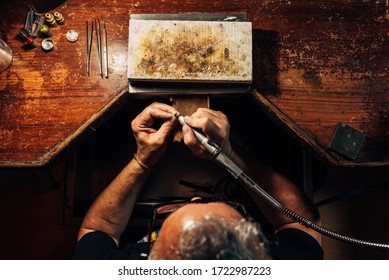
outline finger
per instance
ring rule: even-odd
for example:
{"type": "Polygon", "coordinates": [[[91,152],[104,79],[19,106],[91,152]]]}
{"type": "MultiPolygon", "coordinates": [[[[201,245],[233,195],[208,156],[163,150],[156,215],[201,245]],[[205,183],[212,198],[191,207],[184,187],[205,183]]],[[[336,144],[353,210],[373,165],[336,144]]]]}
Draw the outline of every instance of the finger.
{"type": "Polygon", "coordinates": [[[162,142],[166,142],[167,139],[170,134],[173,130],[177,123],[177,121],[174,117],[173,119],[165,121],[155,133],[156,137],[160,138],[162,142]]]}
{"type": "Polygon", "coordinates": [[[220,122],[218,121],[223,121],[223,119],[225,116],[221,111],[217,111],[206,108],[198,108],[195,113],[194,112],[191,116],[194,118],[207,118],[212,120],[216,123],[220,122]]]}
{"type": "Polygon", "coordinates": [[[183,128],[184,142],[188,148],[192,151],[192,153],[198,157],[205,159],[212,159],[212,157],[208,151],[203,147],[194,134],[192,128],[187,125],[186,124],[183,128]]]}
{"type": "Polygon", "coordinates": [[[173,119],[173,111],[175,114],[176,110],[174,108],[168,105],[161,103],[153,103],[147,107],[133,120],[132,125],[134,127],[138,127],[143,129],[152,127],[156,119],[160,119],[164,120],[173,119]]]}
{"type": "MultiPolygon", "coordinates": [[[[172,117],[177,111],[175,108],[169,105],[162,103],[155,102],[150,105],[150,109],[151,108],[155,109],[154,108],[159,110],[160,113],[164,116],[168,117],[172,117]]],[[[159,112],[158,111],[154,111],[157,112],[159,112]]]]}
{"type": "Polygon", "coordinates": [[[222,126],[227,124],[228,123],[228,119],[226,115],[222,112],[220,111],[216,111],[206,108],[198,108],[196,112],[191,115],[192,118],[204,118],[212,120],[217,126],[222,127],[222,126]]]}
{"type": "Polygon", "coordinates": [[[196,128],[205,133],[207,137],[218,144],[221,144],[225,136],[225,134],[217,124],[212,120],[207,117],[185,117],[185,120],[187,124],[194,128],[196,128]]]}
{"type": "Polygon", "coordinates": [[[199,143],[192,130],[188,125],[184,125],[182,128],[183,136],[185,145],[194,153],[197,154],[199,154],[202,148],[200,143],[199,143]]]}

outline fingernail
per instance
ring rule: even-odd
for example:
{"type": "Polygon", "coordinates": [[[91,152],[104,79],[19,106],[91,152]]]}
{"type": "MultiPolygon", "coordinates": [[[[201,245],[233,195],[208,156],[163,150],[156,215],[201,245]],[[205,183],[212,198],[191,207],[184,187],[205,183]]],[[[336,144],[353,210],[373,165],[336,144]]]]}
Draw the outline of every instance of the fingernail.
{"type": "Polygon", "coordinates": [[[185,116],[185,121],[187,122],[189,122],[193,119],[189,116],[185,116]]]}

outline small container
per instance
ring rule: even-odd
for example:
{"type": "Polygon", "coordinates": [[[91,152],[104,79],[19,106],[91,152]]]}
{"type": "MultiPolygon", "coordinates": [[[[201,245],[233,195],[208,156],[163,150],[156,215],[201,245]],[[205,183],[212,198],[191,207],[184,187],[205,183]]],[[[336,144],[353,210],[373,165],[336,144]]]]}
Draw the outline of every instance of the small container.
{"type": "Polygon", "coordinates": [[[54,48],[55,47],[54,42],[52,39],[47,38],[43,40],[41,44],[43,50],[47,52],[52,51],[54,48]]]}
{"type": "Polygon", "coordinates": [[[0,40],[0,72],[1,72],[8,68],[12,61],[12,51],[10,47],[1,39],[0,40]]]}
{"type": "Polygon", "coordinates": [[[66,35],[67,40],[72,43],[76,42],[78,40],[79,36],[78,32],[75,30],[69,30],[66,35]]]}

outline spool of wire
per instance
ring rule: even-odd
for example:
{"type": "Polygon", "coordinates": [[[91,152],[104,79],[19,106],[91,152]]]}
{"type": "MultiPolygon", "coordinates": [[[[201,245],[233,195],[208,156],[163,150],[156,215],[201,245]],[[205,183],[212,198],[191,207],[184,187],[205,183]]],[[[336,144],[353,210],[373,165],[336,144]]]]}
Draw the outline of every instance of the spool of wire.
{"type": "Polygon", "coordinates": [[[57,23],[61,25],[63,25],[65,23],[65,19],[62,14],[58,12],[54,12],[54,17],[57,23]]]}
{"type": "Polygon", "coordinates": [[[48,24],[53,27],[57,26],[58,25],[56,19],[55,21],[54,15],[50,13],[46,13],[45,15],[45,19],[48,24]]]}

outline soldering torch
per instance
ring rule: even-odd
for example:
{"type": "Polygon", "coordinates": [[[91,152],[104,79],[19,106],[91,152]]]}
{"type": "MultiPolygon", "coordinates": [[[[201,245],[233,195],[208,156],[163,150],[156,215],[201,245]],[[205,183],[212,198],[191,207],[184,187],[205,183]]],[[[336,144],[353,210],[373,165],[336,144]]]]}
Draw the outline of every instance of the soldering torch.
{"type": "MultiPolygon", "coordinates": [[[[319,225],[284,206],[269,194],[253,180],[223,152],[220,146],[219,146],[205,135],[197,130],[189,126],[192,130],[195,136],[204,148],[213,156],[216,161],[237,179],[243,183],[249,188],[256,193],[266,201],[274,208],[279,210],[283,214],[293,220],[303,225],[327,236],[347,243],[354,244],[371,248],[376,248],[385,250],[389,250],[389,244],[366,241],[348,237],[334,232],[319,225]]],[[[177,112],[174,115],[182,126],[187,125],[183,116],[177,112]]]]}
{"type": "MultiPolygon", "coordinates": [[[[221,147],[211,140],[208,137],[197,130],[189,126],[192,130],[194,134],[197,139],[201,144],[215,159],[219,163],[231,173],[233,177],[237,178],[244,173],[222,150],[221,147]]],[[[187,125],[184,118],[181,114],[177,112],[174,115],[182,126],[187,125]]]]}

